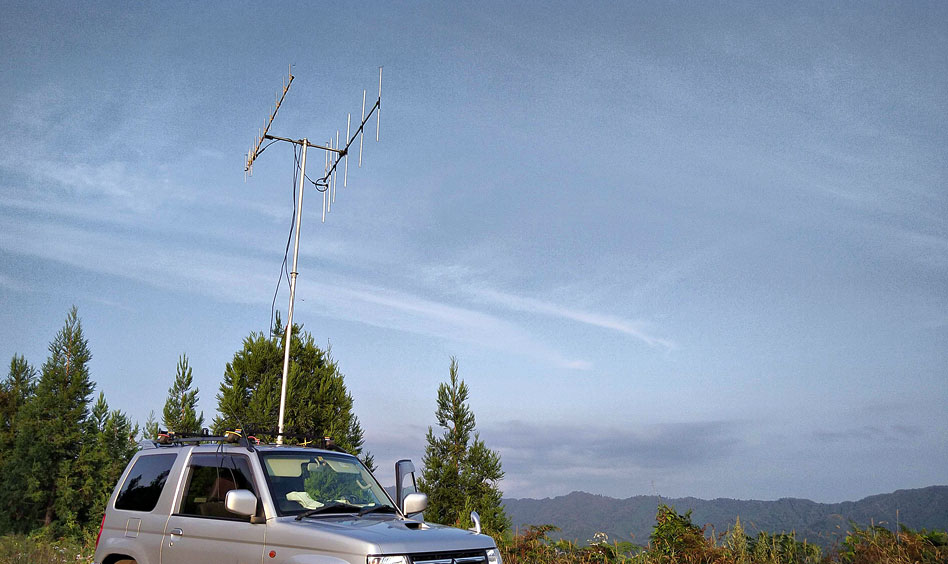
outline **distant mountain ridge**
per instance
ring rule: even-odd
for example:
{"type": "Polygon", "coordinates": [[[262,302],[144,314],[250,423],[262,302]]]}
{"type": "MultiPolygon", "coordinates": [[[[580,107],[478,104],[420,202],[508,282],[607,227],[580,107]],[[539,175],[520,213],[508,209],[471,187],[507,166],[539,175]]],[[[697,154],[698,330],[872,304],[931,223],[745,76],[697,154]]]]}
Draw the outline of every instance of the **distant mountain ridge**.
{"type": "Polygon", "coordinates": [[[663,503],[674,507],[680,514],[692,509],[692,522],[699,526],[710,525],[718,534],[727,531],[739,517],[748,535],[754,536],[760,531],[775,533],[796,531],[797,539],[824,546],[831,546],[844,536],[851,521],[863,527],[872,523],[894,529],[900,524],[913,529],[933,529],[948,530],[948,486],[932,486],[927,488],[900,490],[892,493],[870,496],[858,501],[826,504],[803,499],[785,498],[773,501],[738,500],[724,498],[705,500],[690,497],[674,499],[655,496],[637,496],[625,499],[618,499],[576,491],[565,496],[542,499],[503,499],[506,509],[514,526],[553,524],[561,529],[552,537],[576,541],[583,544],[597,532],[604,532],[613,540],[646,545],[653,526],[658,505],[663,503]]]}

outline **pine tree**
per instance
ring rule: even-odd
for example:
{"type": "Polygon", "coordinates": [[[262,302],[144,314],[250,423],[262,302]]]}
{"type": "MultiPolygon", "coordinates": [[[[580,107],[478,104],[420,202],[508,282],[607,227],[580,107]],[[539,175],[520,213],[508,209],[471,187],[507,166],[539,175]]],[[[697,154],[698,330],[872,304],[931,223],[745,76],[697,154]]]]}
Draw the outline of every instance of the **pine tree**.
{"type": "Polygon", "coordinates": [[[469,390],[464,381],[458,378],[458,361],[452,357],[449,371],[450,383],[439,384],[436,415],[439,426],[445,431],[437,437],[432,428],[428,429],[422,476],[419,482],[419,489],[428,495],[429,503],[425,513],[429,521],[464,527],[470,526],[469,511],[476,510],[480,516],[484,531],[501,536],[509,528],[510,523],[501,503],[502,495],[498,483],[504,475],[499,454],[487,448],[476,431],[474,414],[467,405],[469,390]]]}
{"type": "Polygon", "coordinates": [[[113,487],[131,458],[137,449],[135,438],[139,432],[137,425],[133,427],[129,418],[120,410],[110,410],[103,394],[100,391],[99,397],[86,423],[87,433],[77,460],[77,484],[79,504],[76,508],[76,520],[80,527],[69,532],[75,537],[83,537],[90,541],[98,531],[98,525],[113,487]]]}
{"type": "MultiPolygon", "coordinates": [[[[312,336],[295,323],[290,351],[290,366],[284,427],[288,433],[299,433],[315,437],[331,437],[342,449],[360,456],[370,469],[374,465],[371,455],[363,452],[363,430],[356,416],[352,413],[353,401],[345,386],[344,377],[329,350],[324,351],[317,346],[312,336]]],[[[278,317],[270,337],[253,331],[244,341],[242,348],[226,366],[223,382],[217,395],[219,416],[215,417],[213,425],[216,433],[233,428],[274,430],[278,423],[284,353],[285,330],[278,317]]],[[[274,439],[276,434],[265,434],[266,438],[274,439]]]]}
{"type": "Polygon", "coordinates": [[[76,309],[72,307],[63,327],[49,346],[50,355],[44,364],[34,394],[18,412],[15,422],[16,429],[12,456],[6,470],[0,503],[10,501],[5,497],[12,493],[18,497],[18,506],[13,525],[14,530],[26,532],[40,526],[48,528],[55,523],[53,534],[73,534],[79,527],[77,508],[81,506],[78,485],[77,460],[87,427],[88,407],[94,384],[90,378],[88,366],[91,356],[76,309]]]}
{"type": "Polygon", "coordinates": [[[142,430],[142,440],[156,440],[158,437],[159,429],[159,425],[155,417],[154,410],[150,411],[145,423],[144,427],[142,430]]]}
{"type": "Polygon", "coordinates": [[[13,464],[15,459],[11,456],[14,444],[17,417],[20,410],[31,398],[34,393],[37,373],[23,356],[14,356],[11,361],[9,375],[0,385],[0,491],[0,534],[10,531],[20,509],[15,505],[8,502],[12,493],[21,491],[23,484],[14,482],[8,478],[10,472],[15,472],[14,468],[7,469],[8,464],[13,464]]]}
{"type": "Polygon", "coordinates": [[[37,375],[36,371],[26,360],[23,356],[14,356],[11,361],[8,376],[0,385],[0,465],[2,465],[3,457],[13,445],[14,427],[14,421],[19,411],[34,393],[37,375]]]}
{"type": "Polygon", "coordinates": [[[177,433],[196,433],[200,431],[204,423],[204,414],[197,415],[196,410],[199,388],[191,389],[193,379],[187,356],[183,354],[179,358],[176,375],[172,386],[168,392],[168,397],[164,406],[162,422],[166,430],[173,431],[177,433]]]}

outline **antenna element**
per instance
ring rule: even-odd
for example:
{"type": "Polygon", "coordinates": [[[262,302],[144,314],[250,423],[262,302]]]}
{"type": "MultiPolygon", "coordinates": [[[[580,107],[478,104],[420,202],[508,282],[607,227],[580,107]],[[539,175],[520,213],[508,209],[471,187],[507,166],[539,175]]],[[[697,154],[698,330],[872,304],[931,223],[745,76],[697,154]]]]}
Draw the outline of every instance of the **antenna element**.
{"type": "Polygon", "coordinates": [[[326,146],[312,144],[306,138],[294,139],[269,135],[270,128],[294,78],[291,66],[288,79],[284,78],[282,91],[275,99],[275,105],[264,125],[248,151],[245,166],[245,181],[247,175],[252,176],[253,164],[262,152],[274,142],[282,141],[301,146],[302,152],[299,168],[299,192],[294,226],[295,238],[292,270],[290,274],[290,292],[285,345],[277,444],[283,443],[290,347],[292,334],[300,234],[300,228],[302,216],[302,202],[305,182],[310,181],[323,196],[322,222],[325,222],[326,213],[330,211],[335,198],[336,186],[336,173],[340,160],[345,159],[343,186],[347,186],[348,157],[349,149],[358,136],[360,145],[359,167],[362,163],[362,143],[366,122],[376,112],[376,142],[379,138],[382,67],[379,67],[379,96],[367,115],[365,111],[366,91],[363,91],[362,119],[359,126],[351,137],[351,112],[347,117],[346,144],[341,149],[338,129],[334,141],[331,137],[326,146]],[[308,147],[325,151],[325,161],[324,176],[315,181],[310,180],[306,175],[306,160],[308,147]],[[270,140],[270,144],[262,146],[264,140],[270,140]]]}

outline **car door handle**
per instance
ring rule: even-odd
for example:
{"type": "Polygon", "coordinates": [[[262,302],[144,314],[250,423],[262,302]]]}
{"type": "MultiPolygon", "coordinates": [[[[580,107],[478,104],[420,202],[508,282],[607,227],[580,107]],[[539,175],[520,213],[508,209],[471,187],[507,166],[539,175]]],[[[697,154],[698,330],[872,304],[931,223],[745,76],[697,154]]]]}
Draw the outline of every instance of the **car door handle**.
{"type": "Polygon", "coordinates": [[[182,536],[184,531],[180,528],[175,528],[170,531],[171,536],[182,536]]]}

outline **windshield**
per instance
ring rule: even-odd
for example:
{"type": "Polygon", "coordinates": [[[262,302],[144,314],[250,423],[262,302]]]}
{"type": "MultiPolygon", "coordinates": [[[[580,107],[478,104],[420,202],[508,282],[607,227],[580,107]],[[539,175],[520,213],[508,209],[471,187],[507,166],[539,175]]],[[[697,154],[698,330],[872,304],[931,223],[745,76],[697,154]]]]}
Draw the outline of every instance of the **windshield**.
{"type": "Polygon", "coordinates": [[[281,515],[299,515],[307,511],[308,515],[359,512],[368,513],[367,508],[377,509],[394,513],[396,508],[374,478],[359,460],[354,457],[321,452],[283,451],[260,453],[272,498],[281,515]]]}

